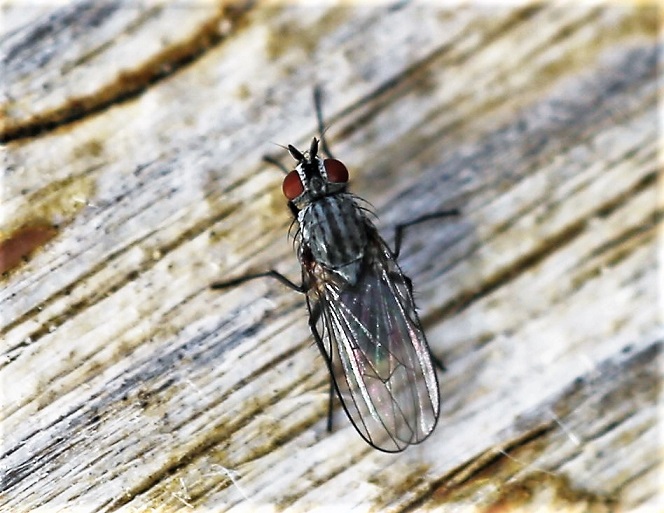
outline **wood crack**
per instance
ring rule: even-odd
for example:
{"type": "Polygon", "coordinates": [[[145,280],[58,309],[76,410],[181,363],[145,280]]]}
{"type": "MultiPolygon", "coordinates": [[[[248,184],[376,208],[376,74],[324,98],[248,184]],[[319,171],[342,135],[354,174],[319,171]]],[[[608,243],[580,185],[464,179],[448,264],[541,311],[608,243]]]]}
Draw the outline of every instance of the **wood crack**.
{"type": "Polygon", "coordinates": [[[5,144],[27,138],[39,136],[43,134],[85,119],[120,104],[133,100],[161,81],[179,72],[198,60],[210,50],[220,44],[233,33],[237,32],[253,5],[252,0],[248,0],[221,7],[217,14],[201,26],[197,33],[187,40],[167,48],[135,69],[119,73],[115,80],[91,94],[72,98],[65,104],[52,110],[37,114],[28,119],[12,124],[5,117],[0,134],[0,144],[5,144]]]}

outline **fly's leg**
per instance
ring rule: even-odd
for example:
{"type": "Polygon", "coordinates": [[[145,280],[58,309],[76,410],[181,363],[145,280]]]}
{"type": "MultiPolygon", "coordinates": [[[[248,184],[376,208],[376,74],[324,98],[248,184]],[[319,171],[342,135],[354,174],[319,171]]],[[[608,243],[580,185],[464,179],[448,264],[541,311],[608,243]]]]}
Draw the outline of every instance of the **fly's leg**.
{"type": "Polygon", "coordinates": [[[217,290],[234,287],[249,281],[256,279],[269,277],[277,280],[289,288],[301,293],[306,293],[306,288],[302,285],[298,285],[293,282],[283,275],[275,270],[271,270],[269,271],[260,273],[248,274],[231,280],[213,283],[209,288],[217,290]]]}
{"type": "Polygon", "coordinates": [[[309,324],[310,330],[314,338],[316,344],[326,362],[330,377],[330,381],[328,405],[327,431],[331,433],[333,425],[333,403],[335,388],[332,361],[331,363],[332,348],[330,348],[329,355],[325,348],[324,343],[316,327],[316,324],[320,317],[321,311],[320,304],[315,304],[314,308],[310,311],[309,324]]]}
{"type": "MultiPolygon", "coordinates": [[[[451,209],[424,215],[402,224],[397,225],[395,228],[395,248],[393,253],[395,259],[399,257],[402,239],[406,229],[417,224],[427,221],[440,218],[457,216],[461,212],[457,209],[451,209]]],[[[429,350],[429,354],[433,365],[443,372],[447,370],[444,363],[429,350]]],[[[409,277],[404,276],[408,288],[412,296],[413,293],[412,281],[409,277]]]]}
{"type": "Polygon", "coordinates": [[[276,159],[268,155],[264,155],[262,158],[263,161],[275,166],[279,168],[284,174],[288,174],[289,173],[289,169],[276,159]]]}
{"type": "Polygon", "coordinates": [[[333,421],[333,410],[334,388],[334,383],[332,375],[330,374],[329,396],[328,403],[328,410],[327,429],[328,433],[332,433],[333,421]]]}
{"type": "Polygon", "coordinates": [[[395,228],[395,245],[393,253],[395,259],[399,257],[402,239],[406,229],[410,227],[421,223],[427,221],[440,218],[458,216],[461,212],[457,209],[451,209],[427,214],[409,221],[405,223],[397,225],[395,228]]]}
{"type": "MultiPolygon", "coordinates": [[[[320,141],[323,152],[330,158],[334,158],[330,150],[325,137],[325,126],[322,111],[322,90],[320,86],[317,85],[314,87],[313,98],[317,121],[319,134],[320,134],[320,141]]],[[[271,164],[277,167],[286,174],[288,174],[290,170],[279,161],[268,155],[263,156],[263,161],[271,164]]]]}
{"type": "Polygon", "coordinates": [[[314,89],[314,103],[316,114],[318,126],[318,130],[320,135],[321,145],[324,152],[329,158],[335,158],[330,151],[325,137],[325,128],[323,116],[322,111],[322,91],[320,86],[316,85],[314,89]]]}
{"type": "MultiPolygon", "coordinates": [[[[412,280],[408,276],[401,274],[389,275],[394,279],[403,279],[409,291],[411,296],[413,296],[413,291],[412,280]]],[[[434,366],[438,368],[441,372],[445,372],[447,370],[443,362],[438,358],[429,350],[430,357],[434,366]]]]}
{"type": "Polygon", "coordinates": [[[441,372],[445,372],[447,369],[443,362],[437,357],[429,350],[429,354],[434,367],[438,368],[441,372]]]}
{"type": "MultiPolygon", "coordinates": [[[[249,281],[256,279],[269,277],[277,280],[292,290],[302,293],[306,293],[306,289],[304,285],[297,285],[280,273],[275,270],[265,272],[245,275],[228,281],[213,283],[210,288],[216,290],[234,287],[249,281]]],[[[320,316],[320,307],[317,305],[315,309],[311,312],[309,323],[310,330],[318,347],[326,362],[330,375],[330,380],[327,428],[328,432],[332,432],[332,420],[334,392],[334,378],[332,372],[332,365],[325,350],[324,344],[320,336],[316,327],[316,323],[320,316]]]]}
{"type": "MultiPolygon", "coordinates": [[[[403,279],[410,294],[412,298],[413,295],[413,290],[412,281],[409,277],[402,274],[394,275],[389,275],[395,279],[403,279]]],[[[429,354],[433,364],[436,367],[442,372],[444,372],[447,370],[443,362],[438,358],[429,350],[429,354]]]]}

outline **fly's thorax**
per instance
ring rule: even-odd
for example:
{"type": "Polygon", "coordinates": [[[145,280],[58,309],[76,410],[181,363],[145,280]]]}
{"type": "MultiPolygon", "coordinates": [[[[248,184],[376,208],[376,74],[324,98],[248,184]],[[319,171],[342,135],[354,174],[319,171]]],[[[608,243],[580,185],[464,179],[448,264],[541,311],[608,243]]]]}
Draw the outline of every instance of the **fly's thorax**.
{"type": "Polygon", "coordinates": [[[310,203],[298,213],[298,220],[300,227],[299,245],[307,248],[313,260],[327,269],[337,273],[352,283],[356,282],[359,274],[362,260],[366,252],[366,248],[372,224],[349,193],[339,193],[320,198],[310,203]]]}

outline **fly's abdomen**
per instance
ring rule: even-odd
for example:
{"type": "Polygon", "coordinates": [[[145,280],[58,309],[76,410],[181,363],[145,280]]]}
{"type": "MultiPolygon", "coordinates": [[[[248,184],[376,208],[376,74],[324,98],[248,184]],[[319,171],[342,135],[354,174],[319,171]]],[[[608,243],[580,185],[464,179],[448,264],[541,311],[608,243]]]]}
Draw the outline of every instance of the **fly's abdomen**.
{"type": "Polygon", "coordinates": [[[371,224],[349,194],[337,194],[332,196],[323,197],[311,203],[300,212],[299,218],[302,244],[310,249],[312,257],[316,262],[345,277],[351,282],[356,282],[359,265],[364,255],[371,224]]]}

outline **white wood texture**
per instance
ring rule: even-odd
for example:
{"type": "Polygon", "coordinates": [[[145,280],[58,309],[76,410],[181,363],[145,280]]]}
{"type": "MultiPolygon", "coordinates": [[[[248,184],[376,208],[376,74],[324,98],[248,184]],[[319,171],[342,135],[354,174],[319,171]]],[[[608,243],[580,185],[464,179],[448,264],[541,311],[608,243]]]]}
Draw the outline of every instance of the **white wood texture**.
{"type": "Polygon", "coordinates": [[[662,325],[657,267],[658,205],[657,34],[660,14],[655,4],[585,2],[577,3],[307,2],[303,3],[115,2],[32,3],[26,1],[2,4],[2,252],[31,225],[56,225],[56,235],[3,275],[1,292],[2,511],[456,511],[661,511],[661,438],[658,428],[662,325]],[[257,281],[223,293],[208,289],[213,281],[273,267],[296,279],[300,272],[286,234],[291,219],[280,190],[281,173],[260,160],[265,153],[289,160],[277,143],[306,147],[317,129],[310,96],[315,83],[323,85],[331,148],[350,167],[353,191],[373,204],[388,242],[396,223],[442,208],[460,207],[460,218],[423,224],[406,234],[400,262],[413,281],[431,348],[449,368],[441,377],[442,411],[438,428],[427,442],[394,456],[367,447],[336,405],[334,432],[325,432],[328,377],[307,328],[303,298],[273,281],[257,281]]]}

